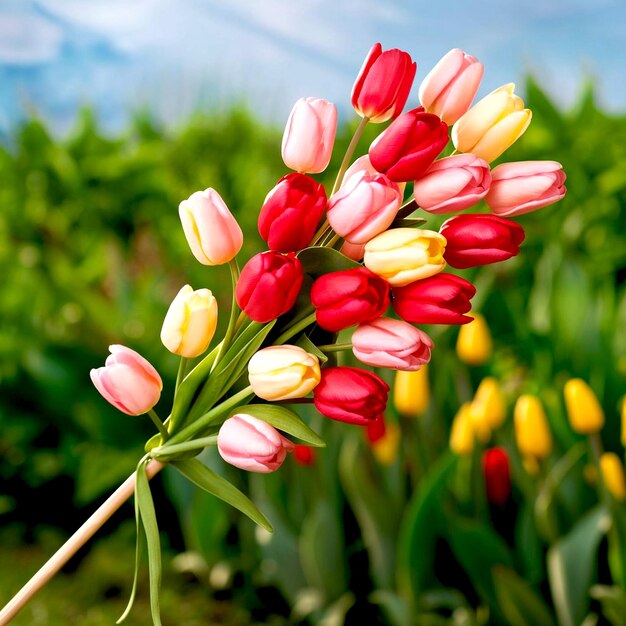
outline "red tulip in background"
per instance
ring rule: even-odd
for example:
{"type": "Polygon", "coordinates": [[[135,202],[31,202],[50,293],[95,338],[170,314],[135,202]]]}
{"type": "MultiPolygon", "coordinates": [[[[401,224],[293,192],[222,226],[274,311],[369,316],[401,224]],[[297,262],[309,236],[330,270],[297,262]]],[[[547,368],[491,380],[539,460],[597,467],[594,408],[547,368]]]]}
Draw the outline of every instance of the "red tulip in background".
{"type": "Polygon", "coordinates": [[[293,252],[303,249],[309,245],[317,229],[320,220],[323,215],[327,200],[326,193],[323,185],[306,175],[297,173],[293,173],[283,177],[266,197],[258,219],[258,225],[260,236],[267,242],[269,249],[281,252],[293,252]]]}
{"type": "Polygon", "coordinates": [[[511,492],[511,483],[509,461],[507,451],[500,447],[497,447],[486,450],[483,454],[482,459],[482,463],[487,499],[491,504],[501,506],[505,504],[510,496],[511,492]]]}
{"type": "Polygon", "coordinates": [[[374,420],[381,419],[385,410],[389,390],[389,386],[380,378],[372,372],[352,367],[339,367],[323,368],[321,380],[313,392],[315,406],[319,412],[325,416],[335,420],[358,425],[366,425],[374,420]]]}
{"type": "Polygon", "coordinates": [[[378,123],[384,122],[395,117],[400,114],[406,103],[414,78],[417,66],[408,53],[397,49],[388,50],[383,52],[381,44],[377,43],[370,50],[358,75],[352,91],[352,106],[361,117],[367,117],[371,122],[378,123]]]}
{"type": "Polygon", "coordinates": [[[440,234],[444,236],[447,242],[444,257],[447,263],[454,268],[461,269],[493,263],[506,260],[518,254],[520,245],[526,237],[523,228],[514,222],[494,215],[476,214],[469,215],[458,215],[447,220],[440,228],[440,234]]]}
{"type": "Polygon", "coordinates": [[[419,178],[428,168],[445,147],[448,141],[448,126],[435,115],[425,112],[423,108],[419,107],[400,116],[382,133],[372,143],[369,150],[370,161],[377,171],[385,174],[392,180],[398,182],[407,182],[419,178]]]}
{"type": "Polygon", "coordinates": [[[384,419],[381,418],[367,424],[366,429],[366,435],[367,439],[371,444],[375,443],[380,440],[385,436],[386,432],[386,425],[384,419]]]}
{"type": "Polygon", "coordinates": [[[253,256],[244,267],[237,283],[235,295],[238,306],[254,321],[264,323],[268,322],[287,312],[294,305],[303,281],[303,270],[300,262],[293,253],[285,255],[272,251],[267,251],[253,256]]]}
{"type": "Polygon", "coordinates": [[[316,459],[316,452],[313,447],[300,444],[296,444],[293,451],[294,459],[298,464],[306,466],[313,465],[316,459]]]}
{"type": "Polygon", "coordinates": [[[465,315],[471,308],[470,299],[475,295],[476,289],[471,283],[456,275],[445,273],[441,273],[434,276],[414,282],[403,287],[394,288],[392,304],[397,314],[406,321],[421,324],[464,324],[470,322],[473,318],[465,315]]]}
{"type": "Polygon", "coordinates": [[[374,320],[382,315],[387,309],[389,305],[389,286],[385,281],[363,267],[334,272],[319,277],[313,284],[311,291],[311,301],[316,310],[316,319],[319,326],[330,331],[337,332],[353,325],[374,320]]]}

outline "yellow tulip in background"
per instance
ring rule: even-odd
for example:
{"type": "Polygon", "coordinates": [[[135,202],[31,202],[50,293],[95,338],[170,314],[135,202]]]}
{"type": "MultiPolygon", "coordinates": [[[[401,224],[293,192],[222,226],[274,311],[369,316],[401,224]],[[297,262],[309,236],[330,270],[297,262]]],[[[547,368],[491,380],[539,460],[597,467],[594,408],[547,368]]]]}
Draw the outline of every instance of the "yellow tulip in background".
{"type": "Polygon", "coordinates": [[[608,452],[603,454],[600,459],[600,464],[602,479],[605,486],[611,495],[618,500],[622,501],[626,500],[626,477],[624,467],[620,459],[615,453],[608,452]]]}
{"type": "Polygon", "coordinates": [[[371,444],[373,453],[381,465],[390,465],[394,463],[397,458],[401,435],[401,430],[397,423],[386,423],[384,436],[371,444]]]}
{"type": "Polygon", "coordinates": [[[621,405],[621,442],[624,447],[626,447],[626,397],[623,397],[621,405]]]}
{"type": "Polygon", "coordinates": [[[407,417],[417,417],[425,412],[430,401],[430,391],[428,377],[428,366],[424,365],[418,371],[396,371],[393,389],[393,399],[394,407],[400,415],[407,417]]]}
{"type": "Polygon", "coordinates": [[[514,410],[514,419],[515,435],[518,448],[522,456],[531,457],[540,460],[545,458],[552,452],[552,436],[544,410],[538,397],[531,395],[523,395],[518,398],[514,410]]]}
{"type": "Polygon", "coordinates": [[[470,455],[474,447],[474,432],[471,415],[471,405],[469,402],[463,404],[458,411],[454,418],[452,425],[449,444],[452,451],[461,456],[470,455]]]}
{"type": "Polygon", "coordinates": [[[471,404],[472,421],[475,423],[482,422],[490,431],[498,428],[504,423],[506,416],[506,404],[498,382],[494,377],[486,377],[481,381],[471,404]]]}
{"type": "Polygon", "coordinates": [[[187,358],[192,358],[200,355],[206,351],[215,333],[218,316],[218,306],[215,298],[209,289],[201,289],[194,291],[190,285],[184,285],[172,302],[165,317],[160,335],[162,343],[171,352],[187,358]]]}
{"type": "Polygon", "coordinates": [[[586,382],[581,379],[571,379],[565,384],[564,391],[564,395],[567,413],[570,424],[572,428],[576,433],[589,435],[599,432],[603,426],[605,421],[604,412],[595,394],[586,382]]]}
{"type": "Polygon", "coordinates": [[[435,231],[412,228],[397,228],[386,231],[370,240],[365,246],[364,259],[364,265],[371,271],[384,279],[393,286],[403,286],[415,281],[434,275],[443,270],[446,264],[443,257],[446,241],[444,237],[435,231]]]}
{"type": "Polygon", "coordinates": [[[481,365],[487,362],[491,356],[492,352],[492,341],[490,332],[485,319],[481,314],[472,312],[473,321],[460,327],[456,347],[459,358],[464,362],[470,365],[481,365]]]}
{"type": "Polygon", "coordinates": [[[464,153],[470,153],[489,162],[493,161],[517,140],[525,131],[530,123],[532,115],[530,109],[525,109],[523,100],[514,94],[515,85],[511,83],[500,87],[483,98],[466,112],[454,125],[452,129],[452,140],[457,151],[464,153]]]}

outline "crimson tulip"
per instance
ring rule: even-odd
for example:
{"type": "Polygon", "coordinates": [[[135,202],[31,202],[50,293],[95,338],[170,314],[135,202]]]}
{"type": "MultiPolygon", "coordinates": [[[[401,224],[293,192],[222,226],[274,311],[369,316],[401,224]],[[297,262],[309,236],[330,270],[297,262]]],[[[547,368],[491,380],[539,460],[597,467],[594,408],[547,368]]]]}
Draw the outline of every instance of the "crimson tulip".
{"type": "Polygon", "coordinates": [[[316,460],[316,452],[313,447],[300,444],[295,444],[294,451],[294,460],[299,464],[305,466],[313,465],[316,460]]]}
{"type": "Polygon", "coordinates": [[[397,49],[382,51],[381,43],[376,43],[371,49],[366,58],[353,87],[351,100],[354,108],[359,115],[375,123],[382,123],[399,115],[406,104],[416,71],[417,66],[408,53],[397,49]]]}
{"type": "Polygon", "coordinates": [[[352,367],[340,366],[322,369],[321,381],[313,391],[315,405],[318,411],[325,416],[335,420],[358,425],[366,425],[375,420],[382,419],[385,409],[389,390],[389,386],[380,378],[372,372],[352,367]]]}
{"type": "Polygon", "coordinates": [[[510,496],[511,492],[511,484],[509,460],[508,455],[505,449],[500,447],[496,447],[487,450],[483,453],[482,460],[482,465],[485,482],[486,493],[488,502],[494,505],[501,506],[505,504],[510,496]]]}
{"type": "Polygon", "coordinates": [[[316,310],[316,319],[319,326],[330,331],[337,332],[353,325],[371,321],[381,316],[389,306],[389,287],[388,283],[363,267],[352,269],[333,272],[319,277],[313,284],[311,290],[311,301],[316,310]]]}
{"type": "Polygon", "coordinates": [[[235,293],[237,304],[246,314],[249,318],[257,322],[266,323],[287,312],[294,305],[303,281],[303,270],[300,262],[293,253],[284,255],[274,251],[267,251],[253,256],[244,267],[237,283],[235,293]]]}
{"type": "Polygon", "coordinates": [[[366,429],[366,436],[368,441],[373,444],[381,440],[385,436],[386,432],[386,425],[384,419],[381,418],[373,421],[367,424],[366,429]]]}
{"type": "Polygon", "coordinates": [[[308,176],[300,173],[292,173],[281,178],[265,199],[258,220],[259,235],[267,242],[269,249],[281,252],[293,252],[303,249],[309,245],[315,233],[326,206],[327,199],[324,186],[308,176]]]}
{"type": "Polygon", "coordinates": [[[413,181],[419,178],[428,168],[442,151],[448,142],[448,127],[440,118],[433,114],[425,112],[424,107],[418,107],[400,116],[382,133],[372,143],[369,150],[370,161],[376,170],[387,175],[392,181],[399,182],[413,181]]]}
{"type": "Polygon", "coordinates": [[[447,273],[441,273],[434,276],[419,280],[402,287],[393,288],[393,296],[392,305],[397,314],[406,321],[419,324],[465,324],[472,321],[472,317],[464,315],[471,309],[470,299],[475,295],[476,290],[473,285],[461,277],[447,273]]]}
{"type": "Polygon", "coordinates": [[[461,269],[493,263],[506,260],[518,254],[520,245],[523,241],[525,236],[523,228],[514,222],[494,215],[476,214],[469,215],[458,215],[447,220],[440,228],[440,234],[444,236],[447,242],[444,257],[447,263],[454,268],[461,269]]]}

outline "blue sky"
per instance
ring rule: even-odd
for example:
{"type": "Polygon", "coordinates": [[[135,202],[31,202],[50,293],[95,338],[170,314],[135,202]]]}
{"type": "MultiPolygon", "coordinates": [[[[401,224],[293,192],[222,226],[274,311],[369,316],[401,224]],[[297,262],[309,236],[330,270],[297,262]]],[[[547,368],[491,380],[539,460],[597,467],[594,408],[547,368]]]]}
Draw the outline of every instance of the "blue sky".
{"type": "Polygon", "coordinates": [[[408,50],[419,65],[412,101],[416,102],[417,85],[434,63],[452,47],[460,47],[485,62],[485,74],[479,96],[506,82],[521,82],[526,72],[532,72],[561,106],[571,106],[585,77],[597,79],[601,103],[613,110],[626,111],[626,79],[624,45],[626,41],[626,3],[622,0],[550,0],[521,3],[498,0],[441,0],[437,3],[405,0],[304,0],[135,0],[0,0],[0,133],[6,133],[22,116],[35,112],[47,120],[60,135],[72,126],[78,108],[87,102],[96,108],[106,128],[119,131],[132,111],[148,105],[158,118],[173,125],[197,108],[209,109],[244,100],[268,120],[282,124],[296,98],[309,94],[334,100],[344,114],[349,112],[349,91],[367,50],[375,42],[408,50]]]}

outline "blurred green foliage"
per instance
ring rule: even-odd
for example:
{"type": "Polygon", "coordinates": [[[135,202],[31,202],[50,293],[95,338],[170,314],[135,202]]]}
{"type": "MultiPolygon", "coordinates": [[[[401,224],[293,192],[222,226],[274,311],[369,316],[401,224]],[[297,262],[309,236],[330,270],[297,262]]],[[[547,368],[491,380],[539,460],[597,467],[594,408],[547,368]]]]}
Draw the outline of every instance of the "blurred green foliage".
{"type": "MultiPolygon", "coordinates": [[[[164,481],[177,510],[185,541],[214,569],[242,576],[241,601],[259,602],[250,586],[275,585],[290,605],[293,624],[308,615],[313,623],[341,623],[345,615],[368,615],[371,623],[418,624],[460,623],[553,623],[555,604],[560,621],[582,619],[591,606],[586,590],[593,582],[593,607],[620,613],[625,597],[616,586],[619,556],[613,548],[611,574],[592,572],[605,532],[595,490],[583,480],[584,457],[572,460],[571,468],[541,501],[514,448],[510,418],[495,440],[513,456],[514,506],[503,519],[494,519],[480,494],[480,458],[454,459],[447,449],[449,426],[461,402],[469,400],[482,376],[493,375],[503,381],[509,406],[521,392],[538,393],[544,402],[556,441],[550,468],[580,440],[567,423],[561,393],[565,380],[578,375],[593,386],[608,414],[603,443],[620,454],[618,409],[626,378],[626,116],[605,114],[596,104],[589,84],[572,112],[560,112],[530,79],[525,103],[534,111],[530,129],[500,160],[554,159],[562,163],[569,179],[564,201],[518,219],[528,233],[520,256],[507,263],[463,272],[479,289],[473,305],[487,317],[494,339],[495,351],[489,365],[467,369],[455,356],[456,329],[429,328],[436,344],[430,371],[433,399],[426,417],[404,423],[402,445],[396,462],[386,467],[375,461],[358,428],[325,423],[310,413],[302,412],[329,443],[311,468],[288,462],[275,476],[246,476],[213,458],[202,458],[250,494],[277,529],[271,540],[237,513],[165,472],[164,481]],[[572,583],[585,597],[568,618],[548,580],[547,550],[551,569],[577,570],[576,555],[589,554],[589,579],[572,583]],[[549,540],[541,531],[541,514],[555,533],[549,540]]],[[[84,111],[71,137],[56,142],[38,120],[27,122],[0,153],[0,266],[3,278],[0,326],[0,521],[26,530],[42,523],[75,524],[54,511],[90,504],[131,472],[152,429],[147,420],[122,415],[107,405],[90,384],[88,372],[102,363],[109,343],[125,343],[147,357],[164,376],[163,414],[171,404],[177,361],[159,343],[160,326],[170,301],[183,284],[213,289],[223,312],[229,309],[229,277],[224,268],[204,268],[192,258],[178,221],[177,204],[198,189],[215,186],[235,215],[245,232],[243,261],[261,248],[255,222],[264,197],[286,170],[280,159],[280,130],[261,126],[248,111],[237,109],[218,116],[198,115],[177,131],[163,131],[146,116],[138,116],[125,136],[113,139],[101,135],[90,112],[84,111]]],[[[329,172],[335,172],[355,124],[342,126],[329,172]]],[[[362,153],[380,128],[369,127],[357,153],[362,153]]],[[[429,228],[437,228],[442,218],[426,216],[429,228]]]]}

